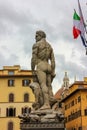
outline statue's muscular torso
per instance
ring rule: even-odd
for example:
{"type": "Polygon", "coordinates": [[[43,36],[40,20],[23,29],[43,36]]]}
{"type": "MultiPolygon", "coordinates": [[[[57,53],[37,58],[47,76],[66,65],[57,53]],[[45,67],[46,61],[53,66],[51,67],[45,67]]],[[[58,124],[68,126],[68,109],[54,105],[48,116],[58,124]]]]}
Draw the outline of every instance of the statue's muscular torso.
{"type": "Polygon", "coordinates": [[[34,71],[36,65],[38,65],[38,67],[45,70],[44,68],[48,68],[46,67],[49,66],[49,71],[52,71],[50,70],[55,69],[55,61],[52,47],[51,46],[45,39],[43,39],[39,41],[33,45],[32,52],[32,64],[31,65],[34,71]],[[49,63],[50,60],[50,65],[49,63]]]}

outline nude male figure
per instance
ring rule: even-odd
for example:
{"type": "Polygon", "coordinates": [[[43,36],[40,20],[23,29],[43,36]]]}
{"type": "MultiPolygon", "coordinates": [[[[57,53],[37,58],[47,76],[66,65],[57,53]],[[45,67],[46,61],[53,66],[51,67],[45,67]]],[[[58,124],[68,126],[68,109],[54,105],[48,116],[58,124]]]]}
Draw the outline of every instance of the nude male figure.
{"type": "Polygon", "coordinates": [[[33,45],[32,50],[31,68],[34,73],[36,70],[36,73],[40,87],[41,87],[43,98],[43,106],[39,109],[43,110],[41,109],[50,109],[51,105],[50,107],[50,101],[52,97],[53,99],[52,84],[51,86],[52,81],[55,76],[55,60],[53,50],[51,46],[46,40],[46,36],[45,32],[44,32],[40,30],[41,31],[36,31],[35,40],[36,38],[36,43],[33,45]]]}

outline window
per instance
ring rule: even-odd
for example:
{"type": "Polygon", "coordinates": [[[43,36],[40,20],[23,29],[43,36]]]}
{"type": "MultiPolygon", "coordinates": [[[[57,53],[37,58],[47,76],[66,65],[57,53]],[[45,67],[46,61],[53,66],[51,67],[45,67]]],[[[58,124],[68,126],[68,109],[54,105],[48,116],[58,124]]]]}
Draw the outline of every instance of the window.
{"type": "Polygon", "coordinates": [[[10,79],[9,81],[8,79],[8,86],[14,86],[14,80],[10,79]]]}
{"type": "Polygon", "coordinates": [[[71,106],[74,106],[74,99],[71,103],[71,106]]]}
{"type": "Polygon", "coordinates": [[[77,115],[78,117],[81,116],[81,110],[78,110],[77,114],[78,113],[77,115]]]}
{"type": "Polygon", "coordinates": [[[76,110],[75,115],[75,119],[78,118],[78,112],[76,110]]]}
{"type": "Polygon", "coordinates": [[[25,94],[24,95],[24,102],[29,102],[29,94],[27,93],[25,94]]]}
{"type": "Polygon", "coordinates": [[[79,95],[78,100],[79,103],[81,101],[81,97],[79,95]]]}
{"type": "Polygon", "coordinates": [[[82,130],[82,127],[79,127],[78,130],[82,130]]]}
{"type": "Polygon", "coordinates": [[[25,79],[26,80],[22,80],[22,86],[29,86],[29,85],[31,82],[31,80],[25,79]]]}
{"type": "Polygon", "coordinates": [[[87,117],[87,109],[84,110],[84,115],[86,115],[87,117]]]}
{"type": "Polygon", "coordinates": [[[9,70],[8,75],[14,75],[14,71],[10,71],[9,70]]]}
{"type": "Polygon", "coordinates": [[[31,112],[31,108],[29,107],[25,107],[23,108],[22,109],[22,113],[21,111],[22,114],[29,113],[31,112]]]}
{"type": "Polygon", "coordinates": [[[13,130],[13,122],[9,122],[8,125],[8,130],[13,130]]]}
{"type": "Polygon", "coordinates": [[[68,121],[70,121],[70,115],[68,115],[68,121]]]}
{"type": "Polygon", "coordinates": [[[75,104],[77,104],[77,99],[75,99],[75,104]]]}
{"type": "Polygon", "coordinates": [[[67,105],[65,105],[65,110],[67,110],[67,105]]]}
{"type": "Polygon", "coordinates": [[[14,94],[10,93],[12,94],[9,94],[9,102],[14,102],[14,94]]]}
{"type": "Polygon", "coordinates": [[[58,107],[61,108],[62,108],[62,104],[63,103],[59,102],[58,107]]]}
{"type": "Polygon", "coordinates": [[[16,108],[7,108],[6,111],[6,116],[9,117],[14,117],[16,114],[16,108]]]}

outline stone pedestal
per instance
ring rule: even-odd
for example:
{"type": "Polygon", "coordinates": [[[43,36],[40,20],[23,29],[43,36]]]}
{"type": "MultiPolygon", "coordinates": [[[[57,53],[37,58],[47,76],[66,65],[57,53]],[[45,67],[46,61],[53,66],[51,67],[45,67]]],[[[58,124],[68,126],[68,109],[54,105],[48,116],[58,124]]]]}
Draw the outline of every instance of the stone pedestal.
{"type": "Polygon", "coordinates": [[[29,114],[19,115],[20,123],[20,130],[64,130],[64,115],[60,112],[62,111],[57,110],[59,111],[55,111],[51,109],[45,109],[47,110],[43,110],[31,111],[29,114]]]}
{"type": "Polygon", "coordinates": [[[64,123],[20,123],[20,129],[23,130],[64,130],[64,123]]]}

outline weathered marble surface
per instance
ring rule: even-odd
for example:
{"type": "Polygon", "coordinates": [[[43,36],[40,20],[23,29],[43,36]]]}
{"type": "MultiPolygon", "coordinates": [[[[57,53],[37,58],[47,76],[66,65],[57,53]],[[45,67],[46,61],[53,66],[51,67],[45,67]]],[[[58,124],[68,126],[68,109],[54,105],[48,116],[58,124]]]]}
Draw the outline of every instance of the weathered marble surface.
{"type": "Polygon", "coordinates": [[[53,99],[55,100],[53,96],[52,86],[52,82],[55,76],[55,59],[53,49],[51,45],[51,44],[46,41],[46,36],[45,32],[44,32],[40,30],[38,31],[36,31],[35,37],[36,43],[33,45],[32,50],[31,67],[33,73],[36,77],[36,79],[34,79],[34,82],[30,84],[31,88],[32,88],[35,95],[35,104],[32,106],[36,109],[42,109],[40,110],[46,109],[50,109],[51,107],[51,99],[53,103],[53,99]]]}

